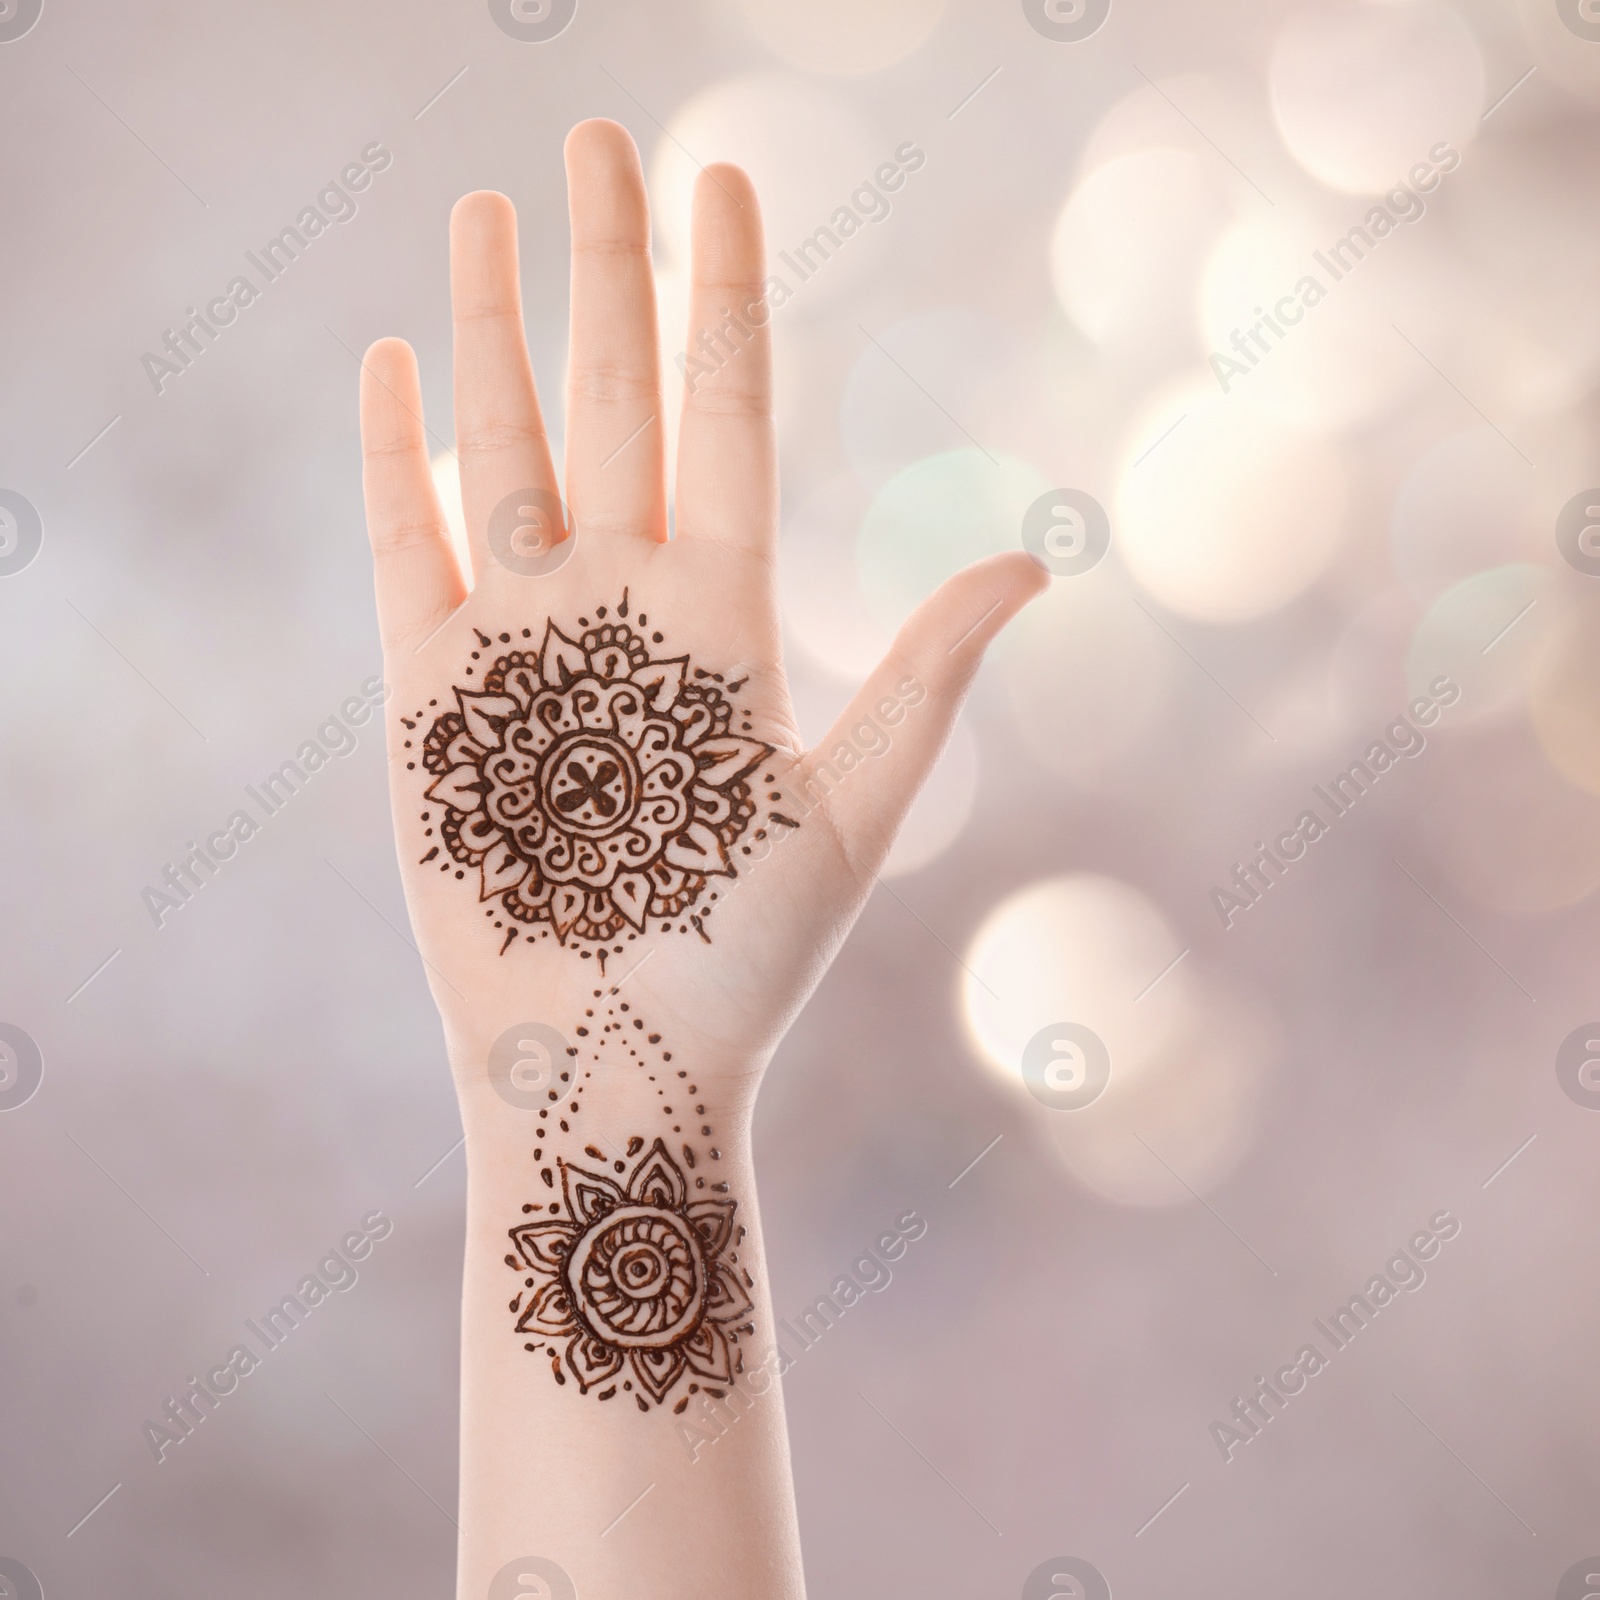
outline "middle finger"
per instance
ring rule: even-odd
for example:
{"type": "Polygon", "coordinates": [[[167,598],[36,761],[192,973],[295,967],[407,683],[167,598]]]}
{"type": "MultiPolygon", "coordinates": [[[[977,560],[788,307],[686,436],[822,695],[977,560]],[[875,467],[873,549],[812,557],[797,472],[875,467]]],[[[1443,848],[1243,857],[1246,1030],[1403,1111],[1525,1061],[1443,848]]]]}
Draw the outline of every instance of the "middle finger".
{"type": "Polygon", "coordinates": [[[568,494],[579,533],[601,537],[627,533],[663,542],[667,535],[660,375],[647,200],[638,152],[625,128],[598,118],[576,126],[566,144],[572,241],[572,266],[567,473],[568,494]]]}

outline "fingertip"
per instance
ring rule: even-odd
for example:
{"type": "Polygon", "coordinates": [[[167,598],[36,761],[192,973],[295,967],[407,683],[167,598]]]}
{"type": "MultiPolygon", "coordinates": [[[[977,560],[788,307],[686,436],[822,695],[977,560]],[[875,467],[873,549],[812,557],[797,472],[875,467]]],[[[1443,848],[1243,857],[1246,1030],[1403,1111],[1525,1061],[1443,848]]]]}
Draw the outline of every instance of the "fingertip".
{"type": "Polygon", "coordinates": [[[971,564],[951,579],[945,589],[950,599],[947,622],[957,627],[957,641],[950,647],[952,655],[961,645],[971,644],[973,653],[981,655],[996,634],[1024,607],[1050,586],[1050,574],[1027,551],[1015,550],[992,555],[971,564]]]}
{"type": "Polygon", "coordinates": [[[748,210],[759,216],[759,202],[753,182],[744,169],[731,162],[715,162],[700,170],[694,183],[693,202],[695,207],[731,204],[739,210],[748,210]]]}
{"type": "Polygon", "coordinates": [[[517,221],[514,204],[505,194],[493,190],[478,190],[464,195],[455,202],[450,214],[450,235],[453,244],[515,230],[517,221]]]}
{"type": "Polygon", "coordinates": [[[1019,607],[1035,598],[1051,585],[1051,573],[1031,552],[1017,550],[1004,552],[984,558],[965,570],[974,573],[979,573],[1017,589],[1019,607]]]}
{"type": "Polygon", "coordinates": [[[697,177],[693,193],[691,213],[697,276],[706,281],[741,281],[762,276],[764,245],[761,211],[755,189],[746,172],[732,163],[717,163],[704,169],[697,177]]]}
{"type": "Polygon", "coordinates": [[[907,621],[900,637],[907,652],[921,660],[934,677],[964,684],[969,681],[995,637],[1022,608],[1047,588],[1050,576],[1022,550],[993,554],[964,568],[939,587],[907,621]]]}
{"type": "Polygon", "coordinates": [[[570,223],[575,254],[593,248],[618,248],[648,254],[650,231],[647,193],[639,153],[629,132],[619,124],[605,119],[593,119],[576,126],[569,135],[565,149],[570,223]]]}
{"type": "Polygon", "coordinates": [[[1008,579],[1016,585],[1018,598],[1012,612],[1013,616],[1039,598],[1051,588],[1054,577],[1046,566],[1030,552],[1011,552],[1006,557],[1008,579]]]}
{"type": "Polygon", "coordinates": [[[718,287],[742,287],[759,284],[764,272],[764,239],[760,209],[753,186],[744,171],[728,163],[705,169],[696,181],[692,205],[693,274],[698,283],[718,287]]]}
{"type": "Polygon", "coordinates": [[[416,358],[413,349],[405,339],[395,336],[384,336],[373,342],[366,351],[362,361],[363,371],[369,377],[383,376],[416,368],[416,358]]]}
{"type": "Polygon", "coordinates": [[[407,340],[389,335],[370,344],[362,359],[359,395],[364,437],[371,443],[376,436],[387,440],[404,430],[404,424],[420,391],[420,377],[416,355],[407,340]]]}
{"type": "Polygon", "coordinates": [[[569,177],[594,175],[595,170],[622,165],[639,168],[640,162],[638,150],[630,132],[620,123],[608,118],[591,118],[578,123],[570,130],[564,143],[564,158],[569,177]]]}

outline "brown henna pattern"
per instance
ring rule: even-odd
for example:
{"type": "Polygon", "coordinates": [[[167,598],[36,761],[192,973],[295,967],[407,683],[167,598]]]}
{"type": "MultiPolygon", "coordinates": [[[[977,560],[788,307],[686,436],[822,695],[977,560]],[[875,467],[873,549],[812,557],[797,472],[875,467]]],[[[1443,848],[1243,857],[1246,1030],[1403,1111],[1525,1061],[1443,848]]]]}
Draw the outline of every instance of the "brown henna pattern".
{"type": "MultiPolygon", "coordinates": [[[[735,696],[744,685],[657,651],[664,637],[640,614],[632,625],[626,591],[619,605],[579,618],[571,636],[549,620],[537,649],[475,630],[480,646],[463,675],[478,682],[454,687],[455,709],[435,713],[421,740],[420,759],[427,774],[425,836],[435,841],[421,859],[474,884],[505,950],[519,938],[553,937],[604,957],[652,928],[704,931],[718,879],[736,875],[730,854],[757,814],[748,779],[773,748],[751,736],[747,712],[734,732],[735,696]]],[[[417,733],[431,713],[420,710],[405,726],[417,733]]]]}
{"type": "Polygon", "coordinates": [[[720,1398],[744,1369],[740,1341],[753,1332],[750,1273],[739,1262],[745,1229],[716,1165],[722,1160],[696,1086],[629,1006],[614,988],[598,991],[576,1033],[585,1044],[569,1048],[567,1066],[540,1117],[569,1136],[603,1046],[612,1059],[605,1070],[629,1070],[616,1059],[625,1049],[629,1065],[653,1083],[671,1134],[630,1137],[625,1150],[586,1143],[581,1161],[561,1154],[546,1160],[545,1143],[557,1143],[556,1129],[542,1128],[533,1161],[548,1198],[523,1204],[524,1221],[508,1231],[514,1250],[504,1260],[524,1281],[509,1307],[527,1352],[547,1358],[554,1381],[607,1401],[630,1391],[642,1412],[664,1403],[681,1382],[687,1387],[673,1409],[680,1414],[698,1389],[720,1398]]]}

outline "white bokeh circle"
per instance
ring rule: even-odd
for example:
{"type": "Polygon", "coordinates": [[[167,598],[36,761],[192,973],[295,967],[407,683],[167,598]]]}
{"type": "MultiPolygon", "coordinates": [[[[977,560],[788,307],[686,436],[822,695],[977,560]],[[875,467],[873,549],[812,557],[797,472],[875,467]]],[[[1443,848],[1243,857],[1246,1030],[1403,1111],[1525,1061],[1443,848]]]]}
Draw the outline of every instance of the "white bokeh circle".
{"type": "Polygon", "coordinates": [[[1475,36],[1457,12],[1440,0],[1417,0],[1386,6],[1338,0],[1331,4],[1298,10],[1283,23],[1271,51],[1268,78],[1273,113],[1285,145],[1306,170],[1329,187],[1351,193],[1378,193],[1401,181],[1442,142],[1460,152],[1476,133],[1484,99],[1485,68],[1475,36]]]}

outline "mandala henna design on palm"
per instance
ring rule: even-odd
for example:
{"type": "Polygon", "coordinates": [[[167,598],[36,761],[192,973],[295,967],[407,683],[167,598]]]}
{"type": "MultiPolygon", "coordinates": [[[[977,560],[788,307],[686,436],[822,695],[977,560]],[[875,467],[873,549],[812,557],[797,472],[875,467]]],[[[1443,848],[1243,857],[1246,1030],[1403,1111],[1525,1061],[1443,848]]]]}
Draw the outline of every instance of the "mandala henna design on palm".
{"type": "MultiPolygon", "coordinates": [[[[744,1370],[741,1340],[754,1332],[751,1277],[738,1258],[746,1234],[727,1183],[695,1169],[721,1161],[721,1150],[704,1144],[697,1156],[692,1129],[675,1156],[666,1136],[629,1138],[625,1155],[611,1157],[591,1143],[582,1148],[592,1166],[559,1155],[544,1165],[546,1127],[532,1156],[547,1192],[559,1190],[561,1199],[524,1203],[523,1215],[537,1214],[508,1231],[514,1250],[504,1260],[524,1281],[509,1307],[527,1352],[547,1357],[554,1380],[606,1400],[631,1391],[641,1412],[665,1403],[680,1382],[687,1387],[672,1409],[680,1415],[698,1390],[720,1399],[744,1370]]],[[[684,1069],[671,1069],[671,1051],[655,1051],[660,1034],[626,1043],[627,1057],[654,1084],[676,1143],[685,1133],[686,1112],[667,1102],[668,1086],[691,1102],[698,1091],[684,1069]]],[[[591,1069],[581,1067],[581,1049],[572,1047],[555,1108],[561,1134],[570,1134],[591,1069]]],[[[624,1003],[604,1006],[597,1045],[616,1033],[619,1046],[646,1026],[624,1003]]],[[[709,1140],[713,1128],[702,1120],[698,1135],[709,1140]]],[[[592,1037],[588,1022],[575,1030],[581,1039],[592,1037]]],[[[600,1062],[600,1049],[591,1047],[590,1060],[600,1062]]]]}
{"type": "MultiPolygon", "coordinates": [[[[659,630],[646,637],[629,624],[626,590],[619,605],[579,619],[573,638],[549,619],[539,648],[516,647],[494,655],[478,683],[454,686],[455,709],[436,714],[421,741],[421,761],[427,773],[425,835],[438,838],[421,859],[476,885],[496,929],[503,930],[502,955],[517,938],[555,937],[603,960],[658,922],[661,931],[695,931],[710,942],[703,924],[718,896],[711,881],[736,875],[731,853],[757,814],[748,779],[774,749],[753,736],[747,711],[735,733],[733,699],[745,684],[653,651],[664,639],[659,630]]],[[[478,631],[474,663],[513,638],[478,631]]],[[[401,719],[415,733],[430,713],[401,719]]]]}

